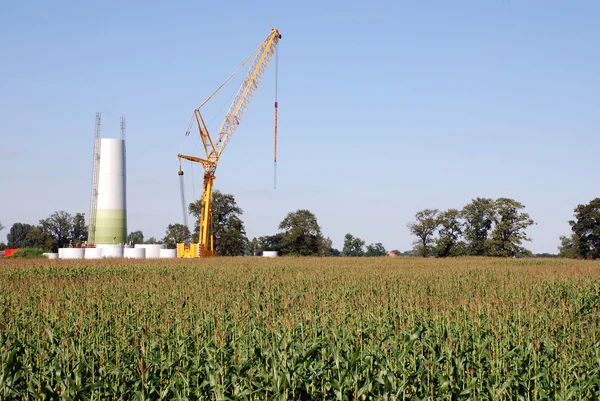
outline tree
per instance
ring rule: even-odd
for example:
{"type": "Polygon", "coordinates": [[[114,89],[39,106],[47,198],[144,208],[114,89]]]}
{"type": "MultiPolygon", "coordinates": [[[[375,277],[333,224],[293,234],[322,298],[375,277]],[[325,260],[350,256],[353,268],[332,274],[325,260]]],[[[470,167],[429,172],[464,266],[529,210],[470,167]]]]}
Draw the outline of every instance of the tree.
{"type": "Polygon", "coordinates": [[[73,219],[73,224],[70,236],[72,240],[76,243],[82,243],[86,241],[88,237],[88,227],[85,223],[85,213],[76,213],[73,219]]]}
{"type": "Polygon", "coordinates": [[[33,227],[31,231],[30,230],[26,237],[27,241],[27,246],[35,248],[40,248],[44,250],[49,251],[55,252],[58,248],[57,241],[47,229],[40,225],[33,227]]]}
{"type": "Polygon", "coordinates": [[[174,224],[169,224],[167,228],[165,236],[163,241],[167,246],[169,248],[175,248],[178,243],[189,242],[191,239],[191,234],[189,229],[186,225],[179,223],[174,224]]]}
{"type": "Polygon", "coordinates": [[[417,237],[415,244],[418,251],[419,255],[425,257],[429,256],[430,249],[434,243],[434,234],[439,224],[437,216],[439,212],[438,209],[425,209],[425,210],[417,212],[415,216],[416,220],[417,221],[408,223],[407,226],[412,234],[417,237]]]}
{"type": "Polygon", "coordinates": [[[520,256],[530,256],[532,252],[521,246],[523,241],[532,241],[527,236],[525,232],[527,228],[535,223],[528,214],[520,211],[525,206],[519,202],[509,198],[498,198],[494,203],[491,216],[494,226],[489,243],[489,251],[492,256],[501,256],[505,257],[520,256]]]}
{"type": "Polygon", "coordinates": [[[7,248],[19,248],[28,247],[29,243],[27,237],[28,233],[32,230],[34,226],[24,223],[17,222],[12,225],[7,236],[7,248]]]}
{"type": "Polygon", "coordinates": [[[573,242],[577,250],[578,257],[589,259],[595,259],[600,258],[600,198],[595,198],[587,204],[579,204],[574,210],[574,215],[575,219],[569,221],[575,240],[573,242]]]}
{"type": "MultiPolygon", "coordinates": [[[[243,214],[243,210],[237,205],[235,198],[232,194],[224,194],[217,190],[213,191],[211,204],[212,210],[211,220],[212,224],[213,232],[215,255],[222,256],[241,256],[247,254],[250,246],[250,243],[246,235],[244,224],[240,216],[243,214]]],[[[199,200],[189,205],[188,210],[196,219],[194,234],[194,238],[198,238],[199,234],[199,223],[201,212],[201,204],[199,200]]]]}
{"type": "Polygon", "coordinates": [[[148,244],[159,244],[163,243],[162,240],[158,241],[155,237],[151,237],[143,243],[148,244]]]}
{"type": "Polygon", "coordinates": [[[378,256],[383,256],[387,255],[387,252],[382,244],[383,243],[374,243],[376,244],[371,244],[367,246],[367,249],[364,255],[365,256],[369,257],[378,256]]]}
{"type": "Polygon", "coordinates": [[[560,236],[561,245],[558,247],[559,251],[558,256],[564,258],[580,258],[579,249],[579,237],[575,234],[568,236],[564,235],[560,236]]]}
{"type": "Polygon", "coordinates": [[[53,252],[56,252],[58,248],[63,248],[68,246],[71,240],[71,235],[73,228],[73,217],[68,213],[64,211],[56,211],[46,219],[40,220],[40,225],[43,231],[48,233],[57,241],[53,247],[53,252]]]}
{"type": "Polygon", "coordinates": [[[279,229],[284,231],[282,245],[283,250],[286,254],[303,256],[320,255],[324,255],[326,247],[325,241],[315,215],[307,209],[301,209],[294,212],[290,212],[279,225],[279,229]]]}
{"type": "Polygon", "coordinates": [[[276,251],[280,254],[283,254],[283,241],[284,233],[278,233],[271,236],[262,236],[257,239],[257,248],[252,248],[258,251],[276,251]]]}
{"type": "Polygon", "coordinates": [[[5,228],[0,221],[0,231],[1,231],[5,228]]]}
{"type": "Polygon", "coordinates": [[[130,233],[127,237],[127,243],[134,245],[137,244],[143,244],[144,242],[144,236],[142,231],[138,230],[130,233]]]}
{"type": "Polygon", "coordinates": [[[455,256],[459,254],[457,244],[462,234],[462,230],[463,224],[461,220],[461,214],[459,210],[455,209],[450,209],[441,213],[438,218],[439,224],[438,238],[436,242],[435,251],[436,256],[441,257],[455,256]]]}
{"type": "Polygon", "coordinates": [[[472,255],[486,255],[488,242],[489,233],[492,227],[494,208],[494,201],[490,198],[476,198],[462,209],[461,214],[464,220],[464,236],[466,240],[469,254],[472,255]]]}
{"type": "Polygon", "coordinates": [[[344,244],[342,252],[342,256],[364,256],[364,249],[365,241],[357,237],[352,236],[350,233],[346,233],[344,240],[344,244]]]}

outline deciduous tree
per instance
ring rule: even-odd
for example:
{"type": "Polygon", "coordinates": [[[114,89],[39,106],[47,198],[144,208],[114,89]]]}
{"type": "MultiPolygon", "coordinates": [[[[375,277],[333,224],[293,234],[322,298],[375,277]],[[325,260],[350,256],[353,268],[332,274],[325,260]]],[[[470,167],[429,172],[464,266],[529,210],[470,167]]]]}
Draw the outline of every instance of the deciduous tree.
{"type": "Polygon", "coordinates": [[[279,225],[279,230],[284,230],[282,248],[286,254],[303,256],[322,255],[325,253],[326,244],[316,217],[313,213],[305,209],[301,209],[294,212],[290,212],[279,225]]]}
{"type": "Polygon", "coordinates": [[[191,234],[189,229],[186,225],[179,223],[169,224],[167,228],[165,236],[163,241],[167,246],[169,248],[175,248],[178,243],[189,242],[191,238],[191,234]]]}
{"type": "Polygon", "coordinates": [[[560,237],[561,244],[558,248],[559,251],[558,256],[564,258],[571,258],[575,259],[580,257],[579,250],[579,237],[575,234],[568,236],[564,235],[560,237]]]}
{"type": "Polygon", "coordinates": [[[458,245],[462,232],[463,224],[461,220],[461,214],[459,210],[455,209],[449,209],[449,210],[442,212],[438,217],[439,226],[438,237],[436,241],[435,252],[436,256],[441,257],[456,256],[460,254],[458,245]]]}
{"type": "MultiPolygon", "coordinates": [[[[214,190],[212,196],[211,204],[212,209],[212,213],[211,217],[214,241],[215,255],[222,256],[239,256],[247,254],[249,250],[250,243],[246,235],[245,227],[241,217],[243,211],[237,204],[235,198],[232,194],[224,194],[217,190],[214,190]]],[[[201,212],[201,205],[200,200],[189,204],[189,211],[196,219],[194,234],[194,238],[198,238],[199,234],[199,223],[201,212]]]]}
{"type": "Polygon", "coordinates": [[[130,233],[127,237],[127,243],[135,245],[136,244],[143,244],[144,242],[144,236],[142,231],[141,230],[137,230],[130,233]]]}
{"type": "Polygon", "coordinates": [[[82,243],[86,241],[88,236],[88,227],[85,223],[85,213],[76,213],[73,219],[73,224],[71,234],[71,238],[74,242],[78,243],[82,243]]]}
{"type": "Polygon", "coordinates": [[[363,256],[365,252],[364,253],[364,249],[365,241],[357,237],[355,237],[349,233],[346,233],[344,240],[344,245],[342,251],[342,256],[363,256]]]}
{"type": "Polygon", "coordinates": [[[415,214],[416,221],[408,223],[407,226],[412,234],[417,237],[415,244],[416,247],[420,256],[427,257],[430,253],[430,249],[434,243],[434,235],[439,224],[438,217],[439,209],[426,209],[415,214]]]}
{"type": "Polygon", "coordinates": [[[491,217],[494,225],[489,244],[490,255],[507,257],[512,256],[522,256],[531,255],[531,252],[521,245],[523,241],[532,241],[524,232],[527,228],[535,223],[527,213],[521,211],[525,206],[519,202],[509,198],[499,198],[494,201],[491,217]]]}
{"type": "Polygon", "coordinates": [[[24,223],[17,222],[12,225],[7,236],[7,248],[21,248],[25,247],[30,246],[27,237],[28,233],[35,227],[31,225],[24,223]]]}
{"type": "Polygon", "coordinates": [[[383,256],[387,255],[387,252],[385,248],[382,243],[374,243],[376,244],[371,244],[367,246],[364,256],[370,257],[383,256]]]}
{"type": "Polygon", "coordinates": [[[461,210],[461,214],[464,220],[464,236],[467,244],[469,255],[487,255],[487,243],[493,222],[494,206],[494,201],[490,198],[475,198],[461,210]]]}
{"type": "Polygon", "coordinates": [[[579,257],[589,259],[596,259],[600,258],[600,198],[595,198],[587,204],[579,204],[574,210],[574,219],[569,221],[571,228],[576,239],[574,242],[579,257]]]}
{"type": "Polygon", "coordinates": [[[43,231],[49,233],[56,241],[53,251],[56,252],[58,248],[63,248],[69,245],[71,238],[71,234],[73,227],[73,217],[68,213],[61,210],[53,213],[47,218],[39,221],[43,231]]]}

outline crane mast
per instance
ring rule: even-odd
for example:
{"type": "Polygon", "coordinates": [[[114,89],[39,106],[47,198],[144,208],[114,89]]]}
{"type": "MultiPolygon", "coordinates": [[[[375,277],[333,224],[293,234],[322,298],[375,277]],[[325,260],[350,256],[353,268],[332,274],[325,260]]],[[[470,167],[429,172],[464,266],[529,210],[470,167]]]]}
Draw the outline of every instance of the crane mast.
{"type": "Polygon", "coordinates": [[[207,257],[214,256],[214,243],[211,227],[212,203],[212,196],[213,184],[218,161],[224,149],[239,126],[251,100],[260,83],[277,47],[281,35],[277,29],[273,27],[267,37],[244,62],[242,67],[250,57],[255,54],[253,61],[228,111],[214,140],[210,134],[201,113],[202,106],[231,78],[233,74],[210,96],[200,106],[194,110],[193,120],[195,120],[205,152],[205,158],[181,154],[178,154],[180,179],[183,179],[181,160],[202,164],[204,172],[202,196],[200,202],[201,206],[198,243],[177,243],[177,257],[207,257]]]}

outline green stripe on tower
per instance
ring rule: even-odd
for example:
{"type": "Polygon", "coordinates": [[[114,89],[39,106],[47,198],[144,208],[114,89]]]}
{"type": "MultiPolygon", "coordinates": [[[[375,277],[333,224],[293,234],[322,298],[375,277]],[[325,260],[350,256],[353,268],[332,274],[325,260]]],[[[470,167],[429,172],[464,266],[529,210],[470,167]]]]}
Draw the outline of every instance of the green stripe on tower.
{"type": "Polygon", "coordinates": [[[125,244],[127,235],[126,218],[126,210],[116,210],[98,209],[96,219],[95,242],[97,244],[125,244]]]}

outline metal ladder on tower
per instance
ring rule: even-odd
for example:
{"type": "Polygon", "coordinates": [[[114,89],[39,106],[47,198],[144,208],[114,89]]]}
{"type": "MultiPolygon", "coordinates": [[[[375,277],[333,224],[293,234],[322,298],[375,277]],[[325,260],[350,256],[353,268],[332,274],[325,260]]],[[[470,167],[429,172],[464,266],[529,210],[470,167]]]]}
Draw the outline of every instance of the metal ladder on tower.
{"type": "Polygon", "coordinates": [[[96,116],[94,144],[93,164],[92,181],[92,186],[90,206],[90,214],[88,232],[88,244],[95,244],[95,230],[97,210],[98,196],[99,167],[100,159],[100,149],[101,143],[100,139],[101,117],[101,113],[97,111],[96,116]]]}

